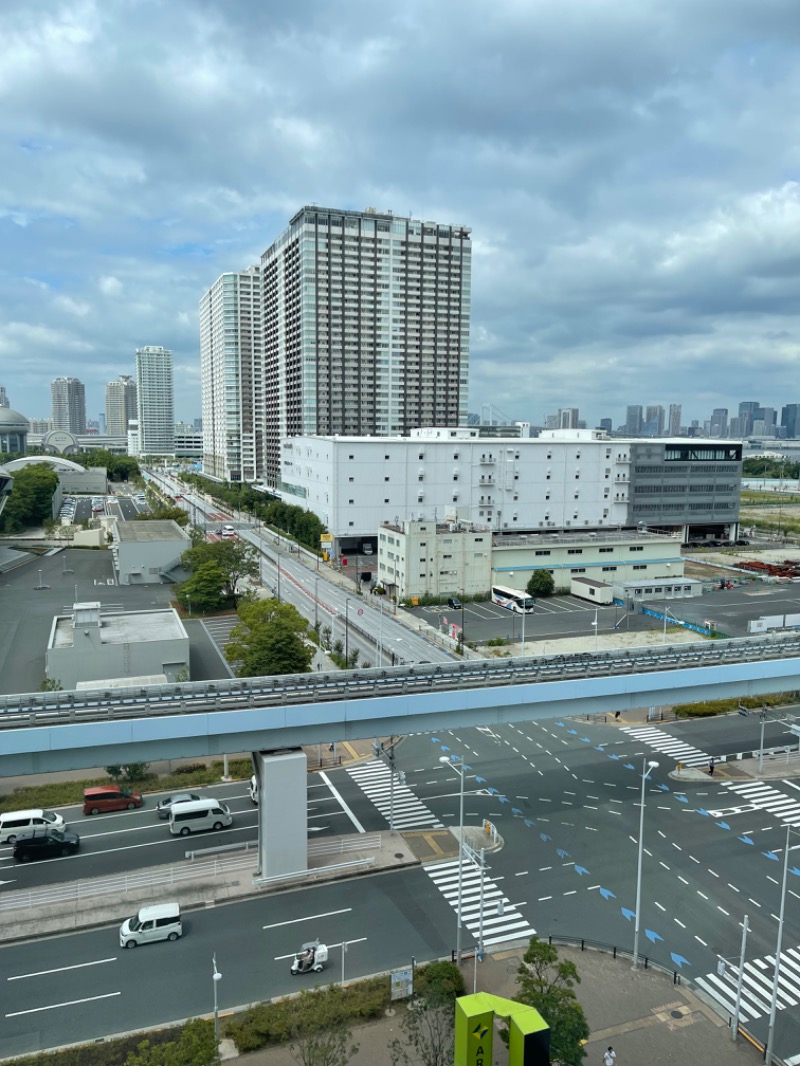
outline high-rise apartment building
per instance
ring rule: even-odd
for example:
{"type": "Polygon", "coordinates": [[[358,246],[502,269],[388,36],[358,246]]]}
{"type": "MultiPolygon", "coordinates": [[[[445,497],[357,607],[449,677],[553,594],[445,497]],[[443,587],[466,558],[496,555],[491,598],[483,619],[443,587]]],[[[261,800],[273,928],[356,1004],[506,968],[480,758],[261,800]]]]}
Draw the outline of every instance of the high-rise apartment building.
{"type": "Polygon", "coordinates": [[[682,409],[680,404],[670,404],[668,415],[668,435],[671,437],[676,437],[680,435],[681,431],[681,425],[682,409]]]}
{"type": "Polygon", "coordinates": [[[159,346],[146,346],[136,350],[136,372],[138,432],[137,455],[174,455],[174,408],[172,351],[159,346]]]}
{"type": "Polygon", "coordinates": [[[363,212],[305,206],[291,220],[288,227],[264,253],[259,266],[221,276],[204,295],[200,304],[204,466],[213,476],[232,480],[262,478],[276,489],[281,484],[280,441],[285,438],[309,433],[386,436],[425,426],[456,426],[466,421],[471,283],[471,241],[469,228],[411,219],[369,209],[363,212]]]}
{"type": "Polygon", "coordinates": [[[7,395],[5,386],[0,385],[0,408],[10,408],[10,402],[7,395]]]}
{"type": "Polygon", "coordinates": [[[252,266],[240,272],[223,274],[202,297],[200,304],[200,335],[203,455],[204,472],[209,476],[232,482],[251,481],[261,477],[264,471],[265,451],[266,403],[264,384],[262,317],[262,278],[259,266],[252,266]]]}
{"type": "Polygon", "coordinates": [[[107,383],[105,393],[105,411],[106,431],[109,436],[127,436],[128,422],[137,418],[137,388],[136,383],[130,375],[121,375],[118,379],[107,383]]]}
{"type": "Polygon", "coordinates": [[[559,409],[558,416],[558,428],[565,429],[578,428],[579,420],[579,408],[569,408],[567,409],[559,409]]]}
{"type": "Polygon", "coordinates": [[[643,410],[641,405],[628,405],[626,413],[626,422],[623,430],[629,435],[636,436],[640,434],[642,430],[643,418],[643,410]]]}
{"type": "Polygon", "coordinates": [[[651,437],[659,437],[664,435],[664,408],[660,405],[650,405],[646,407],[644,422],[642,428],[643,435],[651,437]]]}
{"type": "Polygon", "coordinates": [[[761,404],[757,401],[747,401],[739,403],[739,418],[743,420],[744,430],[742,435],[747,435],[751,433],[756,411],[761,408],[761,404]]]}
{"type": "Polygon", "coordinates": [[[719,408],[712,411],[710,423],[710,436],[716,438],[725,438],[728,431],[728,409],[719,408]]]}
{"type": "Polygon", "coordinates": [[[798,431],[800,428],[800,404],[790,404],[783,406],[781,413],[781,426],[785,431],[783,435],[789,439],[797,439],[798,431]]]}
{"type": "Polygon", "coordinates": [[[51,419],[55,430],[65,430],[74,434],[84,434],[86,429],[85,386],[76,377],[58,377],[51,382],[51,419]]]}

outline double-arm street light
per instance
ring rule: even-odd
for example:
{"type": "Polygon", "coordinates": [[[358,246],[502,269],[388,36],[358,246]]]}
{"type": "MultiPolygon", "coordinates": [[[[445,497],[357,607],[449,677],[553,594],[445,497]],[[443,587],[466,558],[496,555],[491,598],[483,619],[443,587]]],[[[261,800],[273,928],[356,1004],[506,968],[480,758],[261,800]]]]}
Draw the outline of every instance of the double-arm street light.
{"type": "Polygon", "coordinates": [[[652,771],[660,765],[657,761],[644,759],[643,762],[641,780],[640,818],[639,827],[638,852],[635,923],[633,957],[633,969],[637,969],[639,960],[639,945],[642,877],[644,820],[645,804],[645,785],[652,771]]]}
{"type": "Polygon", "coordinates": [[[459,844],[458,867],[457,904],[456,964],[460,967],[462,948],[462,915],[463,881],[464,822],[464,786],[466,771],[470,768],[464,764],[463,756],[440,756],[440,763],[451,766],[460,775],[459,812],[459,834],[458,838],[459,844]]]}
{"type": "Polygon", "coordinates": [[[800,848],[800,844],[790,845],[792,831],[799,832],[790,825],[787,825],[785,853],[784,857],[777,939],[775,954],[772,993],[767,1040],[765,1051],[765,1065],[769,1066],[773,1063],[774,1049],[774,1038],[779,980],[781,969],[781,956],[789,861],[789,853],[800,848]]]}

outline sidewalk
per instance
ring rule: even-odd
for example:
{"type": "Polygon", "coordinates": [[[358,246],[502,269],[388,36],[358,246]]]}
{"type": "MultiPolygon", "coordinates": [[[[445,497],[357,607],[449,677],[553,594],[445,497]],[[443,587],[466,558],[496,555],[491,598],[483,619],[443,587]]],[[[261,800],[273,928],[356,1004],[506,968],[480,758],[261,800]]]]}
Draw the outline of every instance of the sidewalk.
{"type": "MultiPolygon", "coordinates": [[[[585,1062],[589,1066],[600,1062],[602,1053],[609,1045],[615,1048],[620,1066],[674,1066],[678,1064],[706,1064],[716,1066],[755,1066],[764,1057],[741,1036],[735,1045],[725,1019],[720,1018],[685,986],[674,986],[670,977],[650,970],[633,973],[629,960],[614,959],[611,955],[559,946],[560,957],[575,962],[582,982],[576,990],[591,1030],[585,1062]]],[[[353,1036],[360,1049],[351,1061],[352,1066],[391,1066],[387,1043],[400,1034],[403,1007],[399,1005],[395,1015],[354,1029],[353,1036]]],[[[489,992],[511,999],[517,990],[516,975],[526,944],[499,952],[478,963],[476,990],[489,992]]],[[[297,1066],[287,1046],[239,1056],[240,1066],[297,1066]]],[[[508,1062],[507,1051],[496,1033],[493,1045],[493,1065],[502,1066],[508,1062]]],[[[470,959],[462,965],[468,994],[473,991],[474,964],[470,959]]]]}

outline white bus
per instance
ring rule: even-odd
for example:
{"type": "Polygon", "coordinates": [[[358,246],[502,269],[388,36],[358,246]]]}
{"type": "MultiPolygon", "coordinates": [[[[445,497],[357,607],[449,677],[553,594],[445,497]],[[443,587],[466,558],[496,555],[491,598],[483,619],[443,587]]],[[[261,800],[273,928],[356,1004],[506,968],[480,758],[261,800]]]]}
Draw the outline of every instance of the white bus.
{"type": "Polygon", "coordinates": [[[511,588],[495,585],[491,589],[492,602],[517,613],[532,613],[535,609],[535,600],[523,592],[511,588]]]}

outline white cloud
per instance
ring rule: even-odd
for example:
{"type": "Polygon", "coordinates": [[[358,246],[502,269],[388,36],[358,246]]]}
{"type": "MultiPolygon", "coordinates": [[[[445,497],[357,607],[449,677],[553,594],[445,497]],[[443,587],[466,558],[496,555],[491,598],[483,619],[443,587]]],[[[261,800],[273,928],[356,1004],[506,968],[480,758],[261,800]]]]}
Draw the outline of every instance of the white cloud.
{"type": "Polygon", "coordinates": [[[68,296],[60,295],[53,301],[55,306],[71,315],[81,318],[89,314],[91,308],[89,304],[85,302],[75,300],[68,296]]]}
{"type": "Polygon", "coordinates": [[[98,287],[103,294],[111,296],[115,296],[120,294],[123,287],[121,281],[113,275],[108,275],[100,278],[98,282],[98,287]]]}

